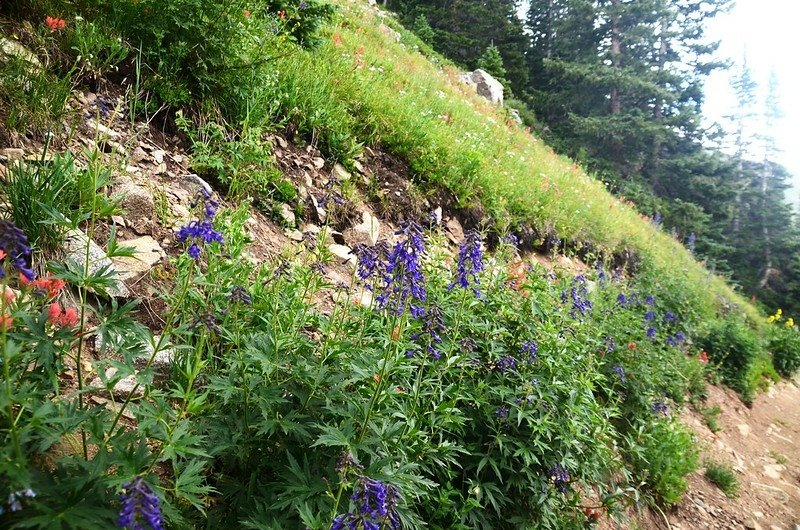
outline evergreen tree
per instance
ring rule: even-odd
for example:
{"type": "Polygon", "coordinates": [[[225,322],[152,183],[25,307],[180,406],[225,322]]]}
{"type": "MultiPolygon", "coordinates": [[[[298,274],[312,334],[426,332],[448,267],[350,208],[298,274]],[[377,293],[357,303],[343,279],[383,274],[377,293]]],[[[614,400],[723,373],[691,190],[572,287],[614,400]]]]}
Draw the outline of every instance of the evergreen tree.
{"type": "Polygon", "coordinates": [[[507,72],[504,66],[502,57],[498,48],[492,44],[485,51],[477,60],[477,67],[482,69],[491,75],[506,88],[506,96],[509,96],[509,83],[506,77],[507,72]]]}

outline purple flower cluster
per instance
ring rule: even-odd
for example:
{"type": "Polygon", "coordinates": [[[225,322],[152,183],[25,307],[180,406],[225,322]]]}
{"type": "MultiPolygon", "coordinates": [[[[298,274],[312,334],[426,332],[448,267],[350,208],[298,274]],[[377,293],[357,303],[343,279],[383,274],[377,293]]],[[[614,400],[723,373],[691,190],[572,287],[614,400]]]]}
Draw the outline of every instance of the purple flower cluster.
{"type": "MultiPolygon", "coordinates": [[[[36,498],[36,494],[32,489],[28,488],[28,489],[21,490],[9,493],[7,501],[8,508],[10,512],[20,512],[23,508],[23,503],[24,499],[36,498]]],[[[5,510],[4,506],[0,503],[0,516],[4,514],[5,510]]]]}
{"type": "Polygon", "coordinates": [[[670,414],[670,410],[668,404],[662,401],[654,401],[651,407],[652,411],[655,415],[660,416],[668,417],[670,414]]]}
{"type": "Polygon", "coordinates": [[[203,219],[190,221],[188,224],[180,228],[177,233],[177,240],[181,243],[191,242],[187,252],[189,256],[195,260],[199,260],[202,252],[202,246],[213,242],[224,243],[224,239],[221,233],[215,230],[212,223],[219,203],[212,198],[210,194],[205,188],[201,188],[200,197],[203,207],[203,219]]]}
{"type": "Polygon", "coordinates": [[[548,470],[547,476],[549,480],[557,489],[563,493],[567,491],[567,487],[570,481],[570,475],[568,470],[560,464],[556,464],[548,470]]]}
{"type": "Polygon", "coordinates": [[[400,315],[404,312],[407,306],[414,317],[424,316],[424,308],[421,304],[426,301],[427,295],[421,261],[425,254],[425,246],[424,237],[419,226],[414,223],[410,223],[396,233],[406,237],[394,246],[387,259],[384,276],[384,285],[381,293],[376,298],[379,309],[390,308],[400,315]]]}
{"type": "Polygon", "coordinates": [[[380,278],[384,276],[385,272],[385,263],[383,259],[388,253],[388,249],[385,242],[381,241],[378,245],[374,247],[362,244],[356,245],[352,251],[357,257],[357,267],[356,274],[360,283],[369,291],[374,291],[373,278],[380,278]]]}
{"type": "Polygon", "coordinates": [[[119,527],[128,530],[145,530],[145,523],[153,530],[163,530],[163,518],[161,512],[159,499],[150,486],[142,477],[137,477],[123,486],[123,492],[120,498],[122,504],[117,522],[119,527]]]}
{"type": "Polygon", "coordinates": [[[527,361],[529,365],[538,359],[537,351],[538,353],[538,344],[532,341],[525,341],[520,348],[520,354],[527,354],[527,361]]]}
{"type": "Polygon", "coordinates": [[[245,305],[252,305],[252,299],[250,295],[246,289],[242,286],[235,286],[228,297],[228,300],[233,303],[241,303],[245,305]]]}
{"type": "Polygon", "coordinates": [[[617,364],[613,366],[612,365],[612,370],[619,378],[622,383],[626,383],[626,374],[624,369],[621,365],[617,364]]]}
{"type": "Polygon", "coordinates": [[[666,344],[669,346],[676,347],[686,341],[686,336],[684,332],[680,331],[673,336],[668,336],[666,339],[666,344]]]}
{"type": "MultiPolygon", "coordinates": [[[[441,359],[441,353],[438,348],[442,341],[440,333],[445,330],[444,317],[442,311],[438,306],[434,305],[428,310],[423,323],[423,334],[416,334],[412,338],[417,344],[424,345],[427,353],[435,360],[441,359]],[[423,335],[425,339],[423,342],[423,335]]],[[[414,350],[407,350],[406,357],[414,357],[414,350]]]]}
{"type": "Polygon", "coordinates": [[[517,361],[516,358],[510,355],[507,355],[502,357],[498,360],[496,365],[498,371],[504,374],[509,371],[515,371],[517,361]]]}
{"type": "Polygon", "coordinates": [[[0,250],[5,256],[0,262],[0,278],[4,278],[6,274],[4,263],[9,263],[11,267],[15,268],[29,281],[34,281],[36,276],[30,265],[31,257],[31,249],[26,236],[23,231],[12,222],[7,220],[0,220],[0,250]]]}
{"type": "Polygon", "coordinates": [[[380,481],[359,474],[351,500],[356,505],[356,510],[335,518],[332,522],[331,530],[378,530],[383,529],[398,530],[402,527],[397,510],[397,504],[399,497],[399,492],[394,486],[385,484],[380,481]]]}
{"type": "Polygon", "coordinates": [[[471,286],[476,298],[480,295],[478,288],[480,281],[478,274],[484,270],[483,257],[480,234],[474,230],[470,230],[466,235],[465,239],[460,246],[457,268],[454,282],[449,285],[448,289],[452,289],[457,285],[463,289],[467,289],[471,286]]]}
{"type": "Polygon", "coordinates": [[[593,306],[592,302],[588,299],[587,279],[582,275],[578,275],[574,278],[573,285],[569,291],[562,291],[561,297],[562,303],[566,303],[571,300],[571,310],[570,314],[575,319],[579,313],[582,317],[590,312],[593,306]]]}
{"type": "Polygon", "coordinates": [[[648,327],[646,331],[646,334],[648,338],[653,339],[656,337],[657,332],[655,328],[653,327],[648,327]]]}
{"type": "Polygon", "coordinates": [[[665,322],[670,323],[674,323],[678,321],[678,319],[674,314],[673,312],[667,311],[664,316],[664,318],[665,322]]]}
{"type": "Polygon", "coordinates": [[[508,418],[510,411],[509,407],[503,406],[502,406],[495,411],[495,416],[499,419],[504,420],[508,418]]]}
{"type": "Polygon", "coordinates": [[[655,315],[653,311],[647,311],[644,316],[644,320],[650,322],[654,321],[655,319],[655,315]]]}
{"type": "Polygon", "coordinates": [[[612,337],[608,337],[605,342],[606,346],[606,351],[610,353],[611,352],[615,351],[616,347],[616,342],[614,338],[612,337]]]}

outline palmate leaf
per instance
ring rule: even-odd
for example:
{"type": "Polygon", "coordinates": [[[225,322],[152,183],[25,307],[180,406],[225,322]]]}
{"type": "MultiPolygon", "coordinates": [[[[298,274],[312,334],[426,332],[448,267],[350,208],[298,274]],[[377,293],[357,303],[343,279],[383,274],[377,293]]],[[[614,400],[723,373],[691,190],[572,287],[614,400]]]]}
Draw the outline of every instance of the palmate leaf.
{"type": "Polygon", "coordinates": [[[206,484],[204,472],[206,461],[199,459],[194,459],[185,464],[176,464],[174,468],[177,476],[174,486],[173,492],[176,498],[183,500],[189,503],[202,513],[205,514],[205,501],[204,497],[217,492],[214,488],[206,484]]]}
{"type": "Polygon", "coordinates": [[[334,426],[321,426],[320,428],[323,432],[311,446],[312,447],[322,446],[333,447],[345,447],[349,450],[351,446],[350,441],[354,434],[354,430],[352,424],[348,422],[344,426],[344,431],[334,426]]]}

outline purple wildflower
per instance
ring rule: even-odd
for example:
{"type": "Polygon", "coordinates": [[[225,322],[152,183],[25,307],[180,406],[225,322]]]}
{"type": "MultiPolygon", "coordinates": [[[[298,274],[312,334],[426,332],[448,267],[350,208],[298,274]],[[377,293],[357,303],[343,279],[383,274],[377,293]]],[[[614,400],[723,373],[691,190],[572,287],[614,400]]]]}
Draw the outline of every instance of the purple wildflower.
{"type": "Polygon", "coordinates": [[[672,323],[677,322],[678,318],[671,312],[669,311],[665,313],[664,318],[665,322],[672,323]]]}
{"type": "Polygon", "coordinates": [[[655,317],[655,315],[653,311],[647,311],[644,316],[644,320],[650,322],[654,321],[655,317]]]}
{"type": "Polygon", "coordinates": [[[622,383],[626,383],[626,374],[624,369],[621,365],[617,364],[613,366],[612,365],[612,370],[619,378],[622,383]]]}
{"type": "Polygon", "coordinates": [[[520,348],[520,354],[527,354],[527,361],[529,365],[538,359],[537,353],[538,349],[538,344],[532,341],[525,341],[520,348]]]}
{"type": "Polygon", "coordinates": [[[123,492],[120,498],[122,504],[117,522],[118,526],[123,529],[140,530],[145,530],[144,522],[153,530],[163,530],[163,520],[161,512],[159,499],[150,486],[142,477],[136,477],[134,480],[123,485],[123,492]]]}
{"type": "Polygon", "coordinates": [[[647,337],[652,339],[656,337],[656,329],[652,327],[648,327],[646,331],[646,333],[647,337]]]}
{"type": "Polygon", "coordinates": [[[503,238],[503,241],[512,246],[516,248],[519,247],[520,241],[518,237],[513,234],[509,234],[503,238]]]}
{"type": "Polygon", "coordinates": [[[352,530],[362,530],[386,528],[392,530],[398,530],[402,527],[397,510],[397,505],[399,498],[399,491],[393,486],[363,475],[359,475],[351,499],[355,506],[355,510],[332,520],[331,530],[343,529],[352,530]]]}
{"type": "Polygon", "coordinates": [[[645,304],[649,306],[653,306],[655,303],[655,297],[652,295],[647,295],[645,298],[645,304]]]}
{"type": "Polygon", "coordinates": [[[305,10],[309,7],[307,2],[305,1],[301,1],[298,6],[298,9],[301,10],[305,10]]]}
{"type": "Polygon", "coordinates": [[[251,305],[252,301],[251,297],[245,288],[241,286],[235,286],[232,290],[228,298],[232,302],[236,302],[241,303],[247,305],[251,305]]]}
{"type": "Polygon", "coordinates": [[[500,358],[497,363],[497,369],[503,374],[509,371],[515,370],[517,361],[516,358],[510,355],[507,355],[500,358]]]}
{"type": "Polygon", "coordinates": [[[680,331],[675,334],[675,339],[678,343],[682,343],[686,341],[686,336],[684,332],[680,331]]]}
{"type": "Polygon", "coordinates": [[[499,419],[507,419],[510,411],[508,407],[504,406],[502,406],[495,411],[495,416],[499,419]]]}
{"type": "Polygon", "coordinates": [[[427,299],[427,295],[421,265],[421,261],[425,254],[424,238],[420,229],[415,223],[410,223],[397,233],[405,236],[405,240],[398,242],[392,250],[388,258],[385,270],[383,291],[376,299],[379,308],[391,308],[399,315],[403,313],[407,305],[413,317],[420,317],[425,313],[421,303],[427,299]]]}
{"type": "Polygon", "coordinates": [[[592,302],[588,299],[588,290],[586,284],[586,278],[582,275],[578,275],[574,278],[573,287],[568,291],[562,291],[561,296],[562,302],[567,303],[570,299],[572,303],[572,308],[570,313],[573,318],[576,318],[578,313],[583,316],[590,312],[593,306],[592,302]]]}
{"type": "MultiPolygon", "coordinates": [[[[12,222],[5,220],[0,220],[0,249],[6,256],[1,263],[9,263],[11,267],[15,268],[29,281],[34,281],[36,276],[29,264],[31,260],[31,249],[27,238],[23,231],[12,222]]],[[[0,263],[0,279],[5,277],[6,273],[5,266],[0,263]]]]}
{"type": "Polygon", "coordinates": [[[180,228],[177,233],[176,239],[181,243],[191,242],[187,252],[190,257],[195,260],[199,260],[202,251],[202,247],[213,242],[224,243],[224,239],[221,233],[214,229],[212,223],[217,211],[219,203],[212,198],[208,191],[201,189],[199,200],[202,201],[203,209],[203,219],[190,221],[188,224],[180,228]]]}
{"type": "Polygon", "coordinates": [[[480,234],[476,230],[472,230],[467,233],[464,241],[460,246],[456,276],[454,280],[447,289],[452,289],[457,285],[463,289],[468,289],[471,285],[476,298],[480,294],[478,288],[480,281],[478,274],[484,270],[483,257],[480,234]]]}
{"type": "MultiPolygon", "coordinates": [[[[10,512],[20,512],[23,508],[23,501],[26,499],[35,498],[36,494],[32,489],[28,488],[27,489],[15,491],[8,495],[7,504],[10,512]]],[[[6,511],[1,503],[0,506],[0,516],[6,511]]]]}
{"type": "Polygon", "coordinates": [[[615,351],[616,347],[616,343],[614,338],[609,336],[606,340],[606,348],[607,352],[611,352],[615,351]]]}
{"type": "Polygon", "coordinates": [[[570,475],[568,470],[560,464],[556,464],[549,469],[547,475],[549,480],[557,489],[563,493],[567,492],[567,487],[570,481],[570,475]]]}
{"type": "Polygon", "coordinates": [[[667,403],[662,401],[654,401],[651,407],[653,413],[658,416],[662,416],[667,417],[670,415],[670,411],[669,407],[667,403]]]}
{"type": "Polygon", "coordinates": [[[625,307],[628,301],[624,293],[620,293],[617,297],[617,302],[620,306],[625,307]]]}

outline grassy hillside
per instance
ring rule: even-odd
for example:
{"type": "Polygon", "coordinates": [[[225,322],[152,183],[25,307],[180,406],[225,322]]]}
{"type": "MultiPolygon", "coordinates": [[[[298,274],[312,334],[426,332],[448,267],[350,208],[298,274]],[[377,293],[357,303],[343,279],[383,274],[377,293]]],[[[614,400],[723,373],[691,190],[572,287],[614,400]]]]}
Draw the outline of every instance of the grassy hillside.
{"type": "MultiPolygon", "coordinates": [[[[626,526],[626,508],[644,503],[675,504],[687,487],[685,478],[698,464],[696,443],[672,412],[691,396],[701,400],[706,379],[725,381],[750,399],[763,373],[772,373],[768,347],[786,376],[798,369],[800,344],[792,322],[777,314],[764,324],[755,309],[697,263],[683,247],[576,167],[458,83],[458,70],[427,51],[387,15],[360,2],[341,1],[335,11],[319,2],[166,0],[43,2],[4,5],[3,36],[36,50],[37,62],[18,55],[0,60],[0,114],[11,117],[3,136],[27,146],[51,129],[53,145],[75,145],[75,131],[125,128],[158,143],[162,128],[185,136],[195,170],[202,171],[225,197],[201,191],[182,205],[181,228],[171,234],[175,178],[152,177],[152,212],[144,215],[171,257],[130,283],[150,282],[144,300],[110,300],[113,273],[91,267],[87,242],[78,259],[63,260],[67,230],[80,228],[119,258],[131,253],[113,237],[119,203],[108,196],[108,183],[125,168],[113,156],[130,148],[83,137],[89,153],[62,153],[6,165],[0,224],[0,347],[4,383],[0,389],[0,501],[0,526],[12,528],[129,528],[372,529],[586,528],[609,516],[626,526]],[[474,225],[454,253],[441,227],[408,222],[378,245],[358,247],[355,272],[334,258],[326,237],[309,233],[279,257],[255,264],[247,256],[253,232],[252,201],[264,211],[284,202],[302,215],[309,207],[273,161],[268,133],[276,131],[319,146],[328,159],[355,168],[366,144],[408,161],[417,190],[474,225]],[[522,240],[521,247],[580,253],[589,271],[547,270],[525,259],[509,233],[522,240]],[[91,107],[81,95],[73,113],[50,86],[97,90],[91,107]],[[112,104],[103,91],[121,95],[112,104]]],[[[355,177],[335,190],[324,184],[329,204],[370,195],[374,182],[354,193],[355,177]]]]}

